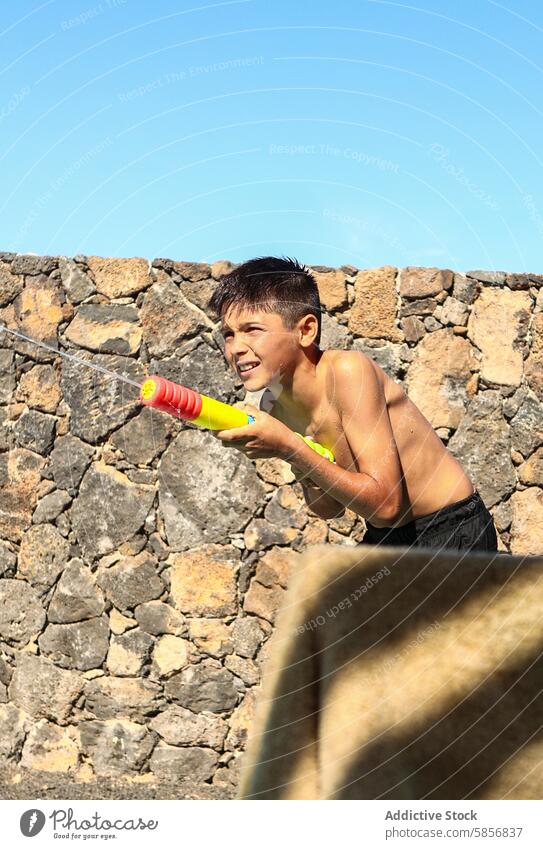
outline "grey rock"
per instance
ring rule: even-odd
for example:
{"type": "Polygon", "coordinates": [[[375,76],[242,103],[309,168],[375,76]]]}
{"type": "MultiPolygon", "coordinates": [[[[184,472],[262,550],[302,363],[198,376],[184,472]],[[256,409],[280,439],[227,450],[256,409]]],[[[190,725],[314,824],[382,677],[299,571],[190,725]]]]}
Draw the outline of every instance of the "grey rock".
{"type": "Polygon", "coordinates": [[[261,550],[276,545],[294,545],[300,541],[301,536],[295,532],[292,528],[281,526],[261,518],[251,519],[251,521],[245,530],[245,545],[248,550],[261,550]]]}
{"type": "Polygon", "coordinates": [[[263,640],[265,635],[256,618],[251,616],[245,616],[234,621],[231,626],[231,636],[235,653],[243,657],[252,658],[254,657],[263,640]]]}
{"type": "Polygon", "coordinates": [[[145,294],[140,313],[142,324],[144,340],[151,355],[157,357],[163,357],[173,354],[176,347],[186,339],[197,335],[206,329],[211,328],[211,324],[203,312],[189,302],[176,284],[169,279],[162,279],[151,286],[145,294]]]}
{"type": "Polygon", "coordinates": [[[186,632],[186,621],[184,615],[168,604],[156,600],[139,604],[134,611],[134,615],[141,629],[147,633],[156,636],[164,634],[171,634],[179,636],[186,632]]]}
{"type": "MultiPolygon", "coordinates": [[[[15,386],[15,376],[14,355],[12,351],[7,349],[0,349],[0,403],[9,403],[11,399],[13,390],[15,386]]],[[[6,339],[0,332],[0,342],[6,339]]]]}
{"type": "Polygon", "coordinates": [[[55,525],[58,529],[61,534],[67,539],[71,531],[71,524],[68,517],[66,513],[64,513],[57,517],[55,521],[55,525]]]}
{"type": "Polygon", "coordinates": [[[322,316],[321,333],[320,348],[323,350],[337,349],[346,350],[351,348],[353,343],[353,337],[346,327],[338,322],[334,317],[324,313],[322,316]]]}
{"type": "Polygon", "coordinates": [[[194,304],[205,313],[208,314],[208,306],[209,300],[217,284],[215,280],[209,276],[203,279],[193,280],[182,280],[181,290],[188,300],[194,304]]]}
{"type": "Polygon", "coordinates": [[[425,298],[412,301],[404,301],[401,306],[400,313],[400,317],[402,318],[415,315],[422,316],[432,315],[437,306],[437,301],[433,298],[425,298]]]}
{"type": "Polygon", "coordinates": [[[415,316],[410,316],[401,320],[400,324],[406,339],[409,342],[418,342],[425,335],[426,331],[424,324],[420,319],[415,316]]]}
{"type": "Polygon", "coordinates": [[[302,529],[307,524],[307,511],[305,506],[305,502],[300,501],[297,507],[284,500],[284,493],[290,491],[290,487],[280,487],[273,492],[270,500],[267,504],[264,511],[264,516],[269,522],[282,528],[288,527],[302,529]]]}
{"type": "Polygon", "coordinates": [[[18,576],[26,579],[41,594],[53,585],[64,568],[68,558],[70,546],[68,541],[62,537],[58,530],[52,524],[33,525],[24,535],[21,544],[18,557],[18,576]]]}
{"type": "MultiPolygon", "coordinates": [[[[92,444],[96,444],[111,431],[123,424],[132,413],[139,396],[137,388],[126,383],[64,358],[62,364],[61,387],[64,399],[69,406],[71,415],[70,426],[72,434],[92,444]]],[[[89,363],[94,363],[139,383],[144,379],[143,366],[134,360],[116,355],[96,354],[80,351],[77,356],[89,363]]]]}
{"type": "Polygon", "coordinates": [[[503,532],[507,530],[510,526],[512,521],[512,508],[509,500],[498,504],[494,509],[493,514],[494,522],[498,531],[503,532]]]}
{"type": "Polygon", "coordinates": [[[228,726],[226,722],[217,716],[210,716],[200,713],[196,714],[178,705],[172,705],[152,719],[149,726],[161,736],[168,745],[198,745],[221,750],[228,731],[228,726]]]}
{"type": "Polygon", "coordinates": [[[69,624],[49,624],[38,641],[40,651],[61,667],[79,669],[83,671],[99,667],[105,659],[109,646],[109,628],[107,616],[96,618],[69,624]]]}
{"type": "Polygon", "coordinates": [[[221,401],[229,402],[239,383],[235,374],[230,370],[225,369],[225,360],[218,351],[206,344],[201,344],[183,356],[177,356],[159,361],[153,359],[150,364],[150,371],[192,389],[221,401]]]}
{"type": "Polygon", "coordinates": [[[509,419],[514,416],[527,396],[529,391],[525,385],[518,387],[512,396],[505,399],[503,405],[503,414],[509,419]]]}
{"type": "Polygon", "coordinates": [[[205,710],[216,713],[230,710],[236,706],[239,696],[239,680],[227,670],[221,667],[204,660],[198,665],[190,665],[171,677],[165,685],[165,692],[168,697],[182,706],[196,713],[205,710]]]}
{"type": "Polygon", "coordinates": [[[246,456],[232,448],[227,448],[217,439],[205,433],[187,429],[179,434],[162,456],[159,468],[159,501],[168,543],[173,550],[182,551],[200,544],[218,542],[243,528],[254,512],[256,506],[265,494],[264,485],[257,475],[253,464],[246,456]]]}
{"type": "MultiPolygon", "coordinates": [[[[7,452],[0,455],[0,487],[5,487],[9,482],[8,462],[9,456],[7,452]]],[[[32,454],[28,456],[33,456],[32,454]]]]}
{"type": "Polygon", "coordinates": [[[77,262],[65,257],[59,257],[59,267],[61,276],[61,280],[71,302],[77,304],[94,293],[96,290],[94,283],[77,262]]]}
{"type": "Polygon", "coordinates": [[[155,258],[152,263],[152,268],[160,268],[177,279],[182,280],[187,280],[196,282],[207,279],[210,275],[211,271],[210,265],[206,263],[191,262],[185,261],[178,261],[167,258],[155,258]]]}
{"type": "Polygon", "coordinates": [[[140,530],[151,507],[155,496],[154,488],[133,484],[123,475],[111,467],[100,464],[93,464],[86,472],[81,483],[78,497],[74,502],[70,511],[71,522],[78,541],[86,557],[91,559],[109,553],[128,540],[140,530]]]}
{"type": "Polygon", "coordinates": [[[353,344],[353,349],[361,351],[363,353],[383,369],[387,375],[393,379],[397,378],[404,373],[404,364],[400,355],[401,346],[392,344],[383,344],[379,347],[370,346],[366,344],[366,340],[356,339],[353,344]]]}
{"type": "MultiPolygon", "coordinates": [[[[155,471],[152,469],[139,469],[127,468],[125,474],[133,483],[150,485],[154,484],[156,475],[155,471]]],[[[147,530],[147,525],[145,525],[145,529],[147,530]]]]}
{"type": "Polygon", "coordinates": [[[103,721],[97,720],[82,721],[79,726],[82,751],[91,758],[92,765],[96,774],[102,776],[122,775],[128,773],[136,774],[140,772],[150,755],[157,741],[157,735],[148,731],[145,726],[128,720],[117,719],[103,721]]]}
{"type": "MultiPolygon", "coordinates": [[[[169,548],[163,540],[158,532],[152,532],[149,537],[149,542],[150,548],[157,557],[161,560],[165,560],[169,554],[169,548]]],[[[156,529],[156,517],[153,515],[153,523],[156,529]]]]}
{"type": "Polygon", "coordinates": [[[104,676],[90,681],[85,684],[85,705],[86,711],[99,719],[128,718],[145,723],[147,715],[155,715],[161,706],[161,689],[159,685],[152,682],[147,679],[104,676]]]}
{"type": "Polygon", "coordinates": [[[511,429],[511,443],[513,448],[518,451],[527,459],[543,442],[543,405],[533,392],[529,390],[520,405],[516,413],[510,421],[511,429]]]}
{"type": "Polygon", "coordinates": [[[466,275],[469,277],[484,283],[500,286],[505,285],[507,273],[503,271],[473,270],[471,271],[466,271],[466,275]]]}
{"type": "Polygon", "coordinates": [[[50,456],[50,464],[53,478],[58,488],[65,490],[74,491],[79,485],[83,475],[90,462],[94,452],[93,448],[70,434],[58,437],[55,442],[55,446],[50,456]]]}
{"type": "Polygon", "coordinates": [[[13,552],[5,541],[0,540],[0,577],[12,574],[16,564],[16,554],[13,552]]]}
{"type": "Polygon", "coordinates": [[[157,561],[149,552],[143,552],[135,558],[127,557],[123,558],[116,564],[108,568],[100,567],[97,573],[97,583],[103,589],[107,596],[119,610],[129,610],[143,603],[158,598],[165,591],[165,585],[157,573],[157,561]]]}
{"type": "Polygon", "coordinates": [[[9,695],[11,700],[33,717],[50,719],[61,724],[66,724],[71,716],[73,705],[83,690],[83,679],[75,672],[61,669],[43,657],[24,652],[18,652],[16,667],[9,688],[9,695]]]}
{"type": "Polygon", "coordinates": [[[145,547],[147,543],[147,539],[144,533],[134,535],[130,540],[123,544],[123,554],[132,556],[136,555],[142,551],[145,547]]]}
{"type": "Polygon", "coordinates": [[[466,325],[468,318],[468,308],[466,304],[460,300],[453,297],[448,297],[445,301],[441,309],[441,314],[439,319],[445,326],[446,324],[460,326],[466,325]]]}
{"type": "Polygon", "coordinates": [[[506,284],[513,290],[527,290],[531,287],[543,286],[543,277],[542,275],[527,273],[508,273],[506,276],[506,284]]]}
{"type": "Polygon", "coordinates": [[[489,390],[478,395],[471,403],[458,428],[447,444],[448,449],[461,463],[480,493],[483,500],[488,508],[492,507],[512,492],[516,484],[516,476],[510,455],[510,446],[509,427],[501,415],[502,400],[499,391],[489,390]]]}
{"type": "Polygon", "coordinates": [[[181,780],[188,779],[201,782],[206,781],[212,777],[218,761],[218,754],[210,749],[199,747],[176,748],[160,742],[155,749],[150,761],[150,765],[152,772],[161,778],[181,780]]]}
{"type": "Polygon", "coordinates": [[[15,437],[18,444],[28,449],[43,455],[48,454],[53,447],[56,423],[56,419],[52,416],[34,409],[27,409],[20,417],[17,421],[14,428],[15,437]]]}
{"type": "Polygon", "coordinates": [[[16,759],[22,748],[27,733],[31,724],[29,720],[21,710],[12,704],[0,704],[0,758],[4,760],[16,759]]]}
{"type": "Polygon", "coordinates": [[[231,788],[234,793],[239,786],[241,775],[240,757],[231,760],[226,766],[221,766],[215,773],[213,780],[213,785],[218,787],[231,788]]]}
{"type": "Polygon", "coordinates": [[[416,355],[416,351],[406,343],[403,343],[398,346],[398,352],[400,359],[402,363],[411,363],[414,359],[416,355]]]}
{"type": "Polygon", "coordinates": [[[452,293],[453,297],[469,305],[473,304],[478,293],[479,287],[477,280],[460,273],[455,273],[452,293]]]}
{"type": "Polygon", "coordinates": [[[424,320],[424,325],[427,331],[430,332],[441,329],[444,326],[433,316],[427,316],[424,320]]]}
{"type": "Polygon", "coordinates": [[[45,612],[36,590],[25,581],[6,578],[0,581],[0,637],[5,640],[23,645],[27,644],[31,638],[40,632],[45,622],[45,612]]]}
{"type": "Polygon", "coordinates": [[[11,680],[13,670],[4,659],[0,656],[0,681],[3,685],[8,686],[11,680]]]}
{"type": "Polygon", "coordinates": [[[17,254],[13,260],[11,266],[12,273],[26,275],[36,275],[41,274],[48,275],[58,267],[58,257],[52,256],[44,256],[32,254],[17,254]]]}
{"type": "Polygon", "coordinates": [[[144,406],[141,412],[113,434],[110,440],[115,447],[120,449],[129,462],[138,465],[148,464],[166,448],[168,437],[172,430],[172,418],[161,411],[144,406]]]}
{"type": "Polygon", "coordinates": [[[150,653],[154,643],[154,639],[137,628],[120,635],[112,636],[107,662],[107,667],[112,674],[120,676],[127,675],[139,675],[146,663],[150,661],[150,653]]]}
{"type": "Polygon", "coordinates": [[[64,490],[55,490],[42,498],[38,503],[33,515],[32,520],[33,524],[37,524],[54,521],[72,501],[70,495],[64,490]]]}
{"type": "Polygon", "coordinates": [[[105,603],[103,594],[95,584],[93,573],[80,559],[74,558],[68,562],[62,574],[52,597],[48,610],[48,618],[51,623],[58,623],[62,624],[71,623],[100,616],[104,611],[105,603]]]}
{"type": "Polygon", "coordinates": [[[243,682],[249,686],[257,684],[260,680],[260,670],[258,665],[252,660],[248,658],[243,658],[231,653],[224,660],[225,667],[239,677],[243,682]]]}

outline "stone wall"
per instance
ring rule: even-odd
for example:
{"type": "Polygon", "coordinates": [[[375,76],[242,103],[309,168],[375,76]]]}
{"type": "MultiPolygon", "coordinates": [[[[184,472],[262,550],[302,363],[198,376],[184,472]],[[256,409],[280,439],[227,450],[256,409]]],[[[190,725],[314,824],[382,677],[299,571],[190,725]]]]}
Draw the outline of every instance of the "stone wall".
{"type": "MultiPolygon", "coordinates": [[[[194,781],[234,791],[270,634],[289,580],[289,555],[314,544],[357,545],[366,528],[349,510],[342,519],[324,521],[309,514],[287,464],[279,460],[251,461],[238,452],[228,451],[206,433],[137,403],[137,388],[6,334],[0,336],[0,764],[71,775],[75,782],[117,776],[133,781],[194,781]]],[[[494,516],[501,550],[517,554],[540,554],[543,549],[543,276],[475,271],[466,274],[432,268],[333,269],[317,266],[315,270],[324,307],[322,346],[364,350],[403,386],[468,472],[494,516]]],[[[0,253],[0,322],[137,382],[155,372],[232,404],[243,398],[243,389],[226,367],[220,336],[206,306],[218,278],[232,266],[226,261],[211,265],[167,260],[46,257],[0,253]]]]}

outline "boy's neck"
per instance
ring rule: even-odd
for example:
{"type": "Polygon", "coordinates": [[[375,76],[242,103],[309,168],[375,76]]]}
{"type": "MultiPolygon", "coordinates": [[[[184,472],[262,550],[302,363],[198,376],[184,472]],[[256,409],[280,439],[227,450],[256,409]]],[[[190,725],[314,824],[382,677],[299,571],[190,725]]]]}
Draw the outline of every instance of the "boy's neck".
{"type": "Polygon", "coordinates": [[[275,397],[277,405],[288,413],[305,416],[311,419],[321,400],[320,377],[317,373],[319,363],[324,352],[314,345],[310,352],[306,353],[297,365],[289,379],[285,380],[285,376],[277,385],[271,384],[267,387],[275,397]]]}

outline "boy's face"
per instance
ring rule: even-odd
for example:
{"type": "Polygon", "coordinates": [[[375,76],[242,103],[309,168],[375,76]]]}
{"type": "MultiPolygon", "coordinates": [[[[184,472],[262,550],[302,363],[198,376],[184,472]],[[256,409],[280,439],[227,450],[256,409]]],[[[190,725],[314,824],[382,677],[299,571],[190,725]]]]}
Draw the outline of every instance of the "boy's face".
{"type": "Polygon", "coordinates": [[[225,354],[229,364],[243,382],[248,391],[257,391],[277,381],[293,361],[297,353],[296,332],[285,327],[281,315],[248,308],[234,310],[230,308],[222,315],[221,331],[225,341],[225,354]],[[253,366],[246,370],[249,365],[253,366]]]}

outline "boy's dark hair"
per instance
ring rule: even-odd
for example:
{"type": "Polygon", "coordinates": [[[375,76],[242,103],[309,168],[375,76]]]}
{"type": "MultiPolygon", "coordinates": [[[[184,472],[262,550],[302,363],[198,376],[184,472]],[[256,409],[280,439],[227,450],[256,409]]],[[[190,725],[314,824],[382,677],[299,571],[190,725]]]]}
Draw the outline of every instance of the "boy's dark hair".
{"type": "Polygon", "coordinates": [[[219,316],[232,305],[236,307],[255,307],[266,312],[275,312],[282,316],[284,325],[291,330],[300,318],[309,313],[316,316],[318,323],[318,331],[314,342],[319,346],[321,333],[321,306],[316,280],[309,270],[294,258],[266,256],[254,258],[243,263],[221,278],[209,302],[209,307],[219,316]]]}

